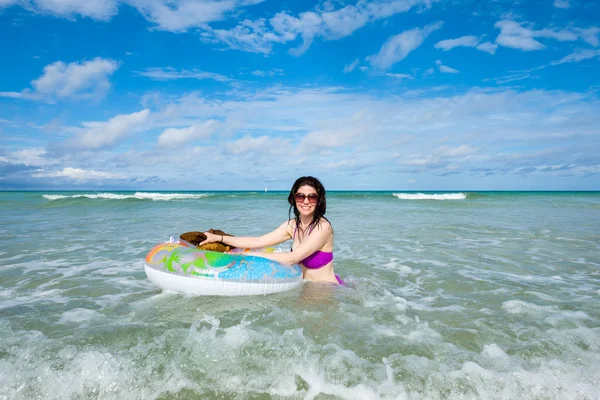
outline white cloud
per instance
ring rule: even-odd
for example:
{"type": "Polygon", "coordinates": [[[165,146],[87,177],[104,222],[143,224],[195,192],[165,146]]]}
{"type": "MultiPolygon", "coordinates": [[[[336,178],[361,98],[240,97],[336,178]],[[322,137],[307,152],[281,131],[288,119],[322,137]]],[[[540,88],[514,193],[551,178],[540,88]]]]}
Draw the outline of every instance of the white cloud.
{"type": "Polygon", "coordinates": [[[409,75],[410,74],[394,73],[386,73],[385,76],[386,76],[398,79],[413,79],[413,76],[409,75]]]}
{"type": "Polygon", "coordinates": [[[444,65],[440,65],[439,68],[440,72],[445,73],[456,74],[461,72],[455,69],[444,65]]]}
{"type": "Polygon", "coordinates": [[[363,109],[364,110],[352,110],[352,113],[345,115],[340,113],[336,114],[338,118],[334,120],[330,118],[323,126],[306,133],[298,145],[298,151],[302,154],[310,154],[316,151],[323,150],[329,150],[338,148],[342,148],[356,144],[367,137],[371,130],[369,122],[371,117],[371,113],[363,109]]]}
{"type": "Polygon", "coordinates": [[[66,178],[80,182],[89,181],[120,179],[126,178],[125,176],[118,173],[79,169],[79,168],[66,167],[58,171],[42,171],[32,174],[33,177],[38,178],[66,178]]]}
{"type": "Polygon", "coordinates": [[[308,133],[304,136],[299,146],[300,151],[305,154],[307,154],[316,150],[340,148],[352,144],[357,136],[364,134],[366,132],[364,127],[356,127],[349,129],[350,127],[346,125],[342,128],[331,128],[315,130],[308,133]]]}
{"type": "Polygon", "coordinates": [[[496,83],[501,84],[502,84],[514,81],[523,80],[529,78],[531,75],[528,73],[515,73],[517,74],[512,74],[505,76],[495,78],[496,83]]]}
{"type": "Polygon", "coordinates": [[[250,73],[254,76],[263,77],[265,77],[284,76],[285,74],[284,70],[277,68],[275,68],[268,71],[259,70],[255,70],[250,73]]]}
{"type": "Polygon", "coordinates": [[[92,61],[76,62],[66,64],[60,60],[44,67],[43,74],[31,82],[33,89],[26,89],[20,92],[0,92],[0,97],[8,97],[52,101],[64,99],[77,99],[102,98],[111,87],[109,78],[120,65],[115,61],[110,59],[96,58],[92,61]]]}
{"type": "Polygon", "coordinates": [[[107,21],[117,14],[119,6],[123,4],[128,4],[135,8],[150,22],[155,25],[156,29],[175,32],[185,31],[191,28],[204,28],[209,23],[223,20],[230,14],[234,14],[238,9],[262,2],[263,0],[176,0],[28,0],[0,0],[0,8],[18,4],[33,12],[71,19],[77,16],[92,18],[96,20],[107,21]]]}
{"type": "Polygon", "coordinates": [[[4,97],[11,98],[19,99],[23,98],[25,99],[30,98],[34,98],[29,95],[29,92],[0,92],[0,97],[4,97]]]}
{"type": "Polygon", "coordinates": [[[543,44],[530,37],[521,36],[517,35],[504,35],[500,34],[495,41],[500,45],[506,47],[518,49],[526,51],[539,50],[545,48],[543,44]]]}
{"type": "Polygon", "coordinates": [[[130,4],[137,8],[144,17],[155,25],[157,29],[174,32],[185,31],[191,28],[205,28],[208,23],[223,20],[229,14],[244,6],[260,3],[261,0],[248,1],[240,0],[228,0],[224,1],[214,0],[205,0],[201,1],[191,0],[127,0],[130,4]]]}
{"type": "Polygon", "coordinates": [[[476,47],[479,42],[479,38],[475,36],[470,35],[466,36],[463,36],[459,38],[455,39],[448,39],[437,42],[434,47],[446,51],[450,50],[456,47],[476,47]]]}
{"type": "Polygon", "coordinates": [[[129,114],[120,114],[105,122],[85,122],[81,124],[86,128],[75,137],[68,143],[75,148],[85,150],[94,150],[108,147],[114,144],[124,137],[144,126],[148,119],[150,112],[147,108],[141,111],[129,114]]]}
{"type": "Polygon", "coordinates": [[[225,82],[234,81],[232,79],[217,73],[201,71],[196,69],[188,70],[184,69],[180,70],[170,67],[165,67],[163,68],[149,68],[144,71],[136,71],[135,73],[138,75],[161,81],[185,79],[210,80],[225,82]]]}
{"type": "Polygon", "coordinates": [[[565,63],[575,63],[583,61],[588,59],[592,59],[600,56],[600,50],[590,50],[592,49],[582,50],[580,49],[564,57],[560,60],[552,62],[551,65],[557,65],[565,63]]]}
{"type": "Polygon", "coordinates": [[[343,72],[344,74],[352,72],[358,65],[359,63],[359,59],[355,59],[352,63],[349,64],[344,66],[343,72]]]}
{"type": "Polygon", "coordinates": [[[27,167],[40,167],[56,165],[60,162],[56,159],[48,157],[48,152],[44,148],[32,147],[8,153],[7,152],[5,157],[0,156],[0,162],[4,162],[16,165],[23,165],[27,167]]]}
{"type": "MultiPolygon", "coordinates": [[[[524,166],[562,165],[572,163],[577,165],[564,173],[593,172],[594,168],[581,160],[598,158],[594,140],[599,133],[596,115],[599,105],[596,94],[537,90],[472,90],[461,93],[429,90],[419,94],[397,93],[390,95],[379,93],[368,94],[346,88],[309,88],[272,87],[259,90],[240,88],[226,98],[220,93],[206,99],[197,93],[166,104],[162,102],[146,122],[131,131],[144,132],[139,138],[132,136],[130,149],[120,146],[100,152],[82,152],[65,155],[55,170],[77,166],[90,170],[112,172],[124,171],[128,176],[155,176],[168,181],[175,187],[193,187],[181,180],[180,158],[164,157],[164,149],[154,146],[162,129],[155,132],[147,127],[188,127],[201,124],[210,119],[239,121],[239,128],[229,140],[211,140],[202,143],[204,147],[197,151],[191,145],[191,154],[200,154],[206,165],[206,175],[215,181],[198,183],[194,189],[219,184],[223,188],[240,187],[235,184],[227,186],[221,178],[235,174],[238,182],[256,182],[266,175],[287,179],[288,171],[296,168],[281,168],[295,162],[300,166],[309,166],[318,173],[324,162],[323,176],[328,180],[349,179],[347,183],[368,182],[379,187],[385,187],[386,182],[372,171],[386,171],[393,166],[393,173],[406,173],[420,182],[425,177],[459,172],[463,174],[510,174],[524,166]],[[543,148],[557,151],[523,161],[493,158],[496,154],[512,152],[516,148],[526,155],[543,148]],[[337,172],[335,166],[356,167],[351,176],[337,172]],[[129,150],[118,161],[106,162],[107,154],[119,154],[124,150],[129,150]],[[73,163],[85,156],[85,167],[73,163]],[[397,142],[399,137],[412,137],[410,141],[397,142]],[[563,146],[581,146],[576,149],[563,146]],[[343,163],[347,158],[353,163],[343,163]]],[[[539,173],[550,177],[553,172],[543,172],[540,168],[539,173]]],[[[21,174],[32,174],[31,170],[21,169],[21,174]]]]}
{"type": "Polygon", "coordinates": [[[468,47],[475,48],[478,50],[486,52],[493,55],[495,52],[498,46],[490,42],[480,43],[481,38],[476,36],[471,35],[467,35],[454,39],[449,39],[443,40],[437,43],[434,47],[447,51],[452,49],[456,47],[468,47]]]}
{"type": "Polygon", "coordinates": [[[592,46],[597,47],[600,45],[600,39],[599,41],[598,36],[600,33],[600,28],[596,27],[590,27],[592,28],[582,29],[577,29],[578,34],[580,35],[582,39],[592,46]]]}
{"type": "Polygon", "coordinates": [[[440,72],[445,73],[455,74],[461,72],[453,68],[443,65],[442,61],[441,60],[437,60],[436,63],[440,72]]]}
{"type": "Polygon", "coordinates": [[[456,147],[442,146],[435,149],[434,152],[438,157],[461,157],[469,155],[474,153],[475,149],[469,145],[465,144],[456,147]]]}
{"type": "Polygon", "coordinates": [[[570,0],[554,0],[553,5],[553,6],[557,8],[566,9],[570,8],[571,4],[570,5],[570,0]]]}
{"type": "Polygon", "coordinates": [[[47,158],[47,151],[42,148],[30,148],[14,152],[11,155],[12,160],[16,163],[21,163],[28,166],[41,166],[54,165],[58,161],[47,158]]]}
{"type": "MultiPolygon", "coordinates": [[[[118,10],[118,0],[87,0],[83,1],[79,0],[32,0],[28,2],[24,1],[13,1],[12,4],[20,3],[25,8],[34,12],[42,14],[46,14],[69,19],[79,16],[91,18],[96,20],[107,21],[117,14],[118,10]]],[[[7,5],[12,5],[10,0],[7,5]]],[[[2,7],[2,1],[0,1],[0,7],[2,7]]]]}
{"type": "MultiPolygon", "coordinates": [[[[576,63],[590,59],[600,58],[600,50],[588,49],[579,49],[565,56],[559,60],[553,61],[547,64],[525,70],[517,71],[513,71],[513,73],[508,75],[499,77],[493,79],[500,84],[526,79],[532,76],[531,73],[535,71],[542,70],[549,67],[567,63],[576,63]]],[[[483,81],[488,81],[491,79],[486,79],[483,81]]]]}
{"type": "Polygon", "coordinates": [[[0,0],[0,9],[3,8],[4,8],[17,4],[18,0],[0,0]]]}
{"type": "Polygon", "coordinates": [[[370,22],[389,17],[396,14],[408,11],[414,7],[430,8],[432,0],[404,0],[372,1],[360,0],[354,5],[348,5],[336,10],[332,2],[321,8],[300,13],[296,16],[283,12],[278,13],[267,21],[263,18],[254,21],[245,20],[233,29],[207,29],[203,36],[206,40],[218,43],[225,43],[229,48],[250,52],[269,54],[274,43],[287,43],[302,38],[302,43],[288,52],[297,57],[304,54],[310,47],[316,37],[321,37],[327,40],[336,40],[350,35],[370,22]]]}
{"type": "Polygon", "coordinates": [[[228,30],[224,29],[212,29],[208,26],[205,31],[201,33],[201,37],[207,42],[222,43],[228,46],[229,48],[248,52],[257,53],[269,54],[272,50],[273,43],[283,43],[296,37],[281,37],[269,31],[264,19],[259,19],[255,21],[243,20],[237,27],[228,30]]]}
{"type": "Polygon", "coordinates": [[[209,120],[203,123],[195,124],[186,128],[171,128],[167,129],[158,137],[158,146],[172,147],[180,145],[194,140],[205,139],[210,137],[216,130],[220,124],[217,120],[209,120]]]}
{"type": "Polygon", "coordinates": [[[372,66],[381,69],[385,69],[402,60],[411,52],[419,47],[430,34],[441,27],[443,23],[439,22],[438,23],[427,25],[423,29],[415,28],[391,37],[385,42],[378,53],[367,57],[372,66]]]}
{"type": "Polygon", "coordinates": [[[495,27],[500,29],[500,33],[496,39],[496,43],[502,46],[528,51],[539,50],[545,48],[545,45],[533,38],[545,38],[554,39],[560,41],[574,41],[578,39],[578,35],[568,30],[560,30],[547,28],[540,30],[535,30],[531,28],[531,24],[509,20],[503,20],[495,23],[495,27]]]}
{"type": "Polygon", "coordinates": [[[236,155],[249,154],[254,158],[257,155],[262,155],[264,156],[288,153],[290,147],[288,140],[266,136],[255,137],[247,135],[239,139],[225,145],[225,153],[236,155]]]}
{"type": "Polygon", "coordinates": [[[495,44],[490,42],[487,42],[480,44],[477,46],[476,47],[477,50],[483,51],[493,55],[496,51],[498,47],[499,46],[495,44]]]}
{"type": "Polygon", "coordinates": [[[44,13],[66,18],[81,16],[106,21],[116,14],[121,3],[135,7],[156,29],[174,32],[182,32],[191,29],[199,29],[204,40],[224,44],[230,48],[250,52],[269,54],[274,43],[285,43],[302,38],[302,44],[298,47],[290,50],[290,54],[298,56],[306,52],[316,37],[322,37],[326,40],[336,40],[350,35],[370,22],[390,17],[396,14],[406,12],[414,8],[427,9],[438,0],[360,0],[354,5],[348,5],[336,10],[333,2],[319,6],[313,11],[301,12],[296,17],[280,11],[267,22],[264,18],[253,20],[244,20],[232,29],[213,29],[209,23],[225,20],[230,15],[234,16],[242,8],[260,3],[265,0],[85,0],[34,0],[19,2],[15,0],[0,0],[5,7],[15,4],[21,4],[32,12],[44,13]]]}

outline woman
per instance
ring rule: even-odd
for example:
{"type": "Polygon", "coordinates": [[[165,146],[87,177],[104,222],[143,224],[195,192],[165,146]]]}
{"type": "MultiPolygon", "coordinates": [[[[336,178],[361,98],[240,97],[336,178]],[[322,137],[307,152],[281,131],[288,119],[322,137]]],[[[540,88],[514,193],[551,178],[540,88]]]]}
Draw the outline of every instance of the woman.
{"type": "Polygon", "coordinates": [[[263,257],[288,265],[301,264],[304,279],[312,281],[344,284],[342,280],[334,273],[333,264],[333,230],[331,224],[324,216],[326,209],[326,191],[319,179],[309,176],[298,178],[292,188],[288,197],[288,202],[290,206],[289,213],[290,217],[293,209],[294,218],[290,218],[273,231],[259,237],[236,237],[216,235],[209,232],[203,232],[208,238],[199,245],[212,242],[220,242],[235,247],[253,249],[271,246],[293,239],[292,251],[288,253],[284,252],[267,253],[263,252],[248,252],[243,254],[263,257]]]}

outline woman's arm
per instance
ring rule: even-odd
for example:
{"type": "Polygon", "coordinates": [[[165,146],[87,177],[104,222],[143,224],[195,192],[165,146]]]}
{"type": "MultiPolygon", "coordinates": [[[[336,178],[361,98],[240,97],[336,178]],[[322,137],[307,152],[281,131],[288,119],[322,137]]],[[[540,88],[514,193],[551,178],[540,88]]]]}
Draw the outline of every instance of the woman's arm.
{"type": "Polygon", "coordinates": [[[273,231],[259,237],[240,237],[216,235],[209,232],[203,232],[207,237],[207,239],[199,244],[200,245],[213,242],[220,242],[238,248],[260,248],[270,246],[281,243],[291,238],[288,228],[290,226],[288,221],[286,221],[273,231]]]}
{"type": "Polygon", "coordinates": [[[319,224],[307,238],[292,252],[273,252],[269,253],[263,252],[248,252],[243,255],[248,255],[257,256],[273,260],[285,264],[290,265],[297,264],[315,252],[323,248],[333,233],[331,226],[327,221],[319,224]]]}

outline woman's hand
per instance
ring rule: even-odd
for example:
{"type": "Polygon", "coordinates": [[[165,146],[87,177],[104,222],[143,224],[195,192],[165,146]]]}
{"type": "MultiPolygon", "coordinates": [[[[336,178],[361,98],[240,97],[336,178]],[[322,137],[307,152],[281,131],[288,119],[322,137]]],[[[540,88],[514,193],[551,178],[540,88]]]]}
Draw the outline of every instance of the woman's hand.
{"type": "Polygon", "coordinates": [[[220,242],[223,240],[223,236],[221,235],[217,235],[210,232],[203,232],[206,236],[206,240],[202,241],[199,245],[200,246],[206,243],[220,242]]]}

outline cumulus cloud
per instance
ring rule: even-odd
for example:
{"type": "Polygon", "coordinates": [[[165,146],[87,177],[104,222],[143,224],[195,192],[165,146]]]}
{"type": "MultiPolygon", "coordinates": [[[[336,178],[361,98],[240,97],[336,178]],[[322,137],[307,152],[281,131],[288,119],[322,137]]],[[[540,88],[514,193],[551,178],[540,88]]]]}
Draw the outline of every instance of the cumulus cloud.
{"type": "Polygon", "coordinates": [[[136,71],[136,75],[147,77],[154,80],[163,81],[186,79],[209,80],[213,80],[221,82],[229,82],[234,80],[232,79],[220,74],[193,69],[191,70],[184,69],[178,70],[171,67],[167,67],[161,68],[157,67],[155,68],[148,68],[143,71],[136,71]]]}
{"type": "Polygon", "coordinates": [[[430,34],[441,27],[443,23],[439,22],[437,23],[428,25],[421,29],[417,28],[405,31],[397,35],[390,37],[382,46],[379,53],[366,57],[372,66],[379,69],[386,69],[405,58],[411,52],[419,47],[430,34]]]}
{"type": "Polygon", "coordinates": [[[176,146],[195,140],[204,139],[208,138],[216,131],[220,124],[215,120],[209,120],[203,123],[195,124],[186,128],[171,128],[167,129],[158,137],[158,146],[171,147],[176,146]]]}
{"type": "Polygon", "coordinates": [[[144,126],[150,114],[148,108],[141,111],[129,114],[120,114],[105,122],[87,122],[81,123],[85,128],[67,143],[74,148],[84,150],[95,150],[110,147],[120,140],[134,131],[144,126]]]}
{"type": "Polygon", "coordinates": [[[42,76],[30,82],[33,89],[25,89],[20,92],[0,92],[0,97],[8,97],[35,100],[53,101],[67,99],[87,99],[91,98],[98,99],[104,97],[111,85],[109,78],[117,69],[120,65],[115,61],[110,59],[96,58],[92,61],[76,62],[67,64],[61,61],[55,62],[44,67],[42,76]]]}

